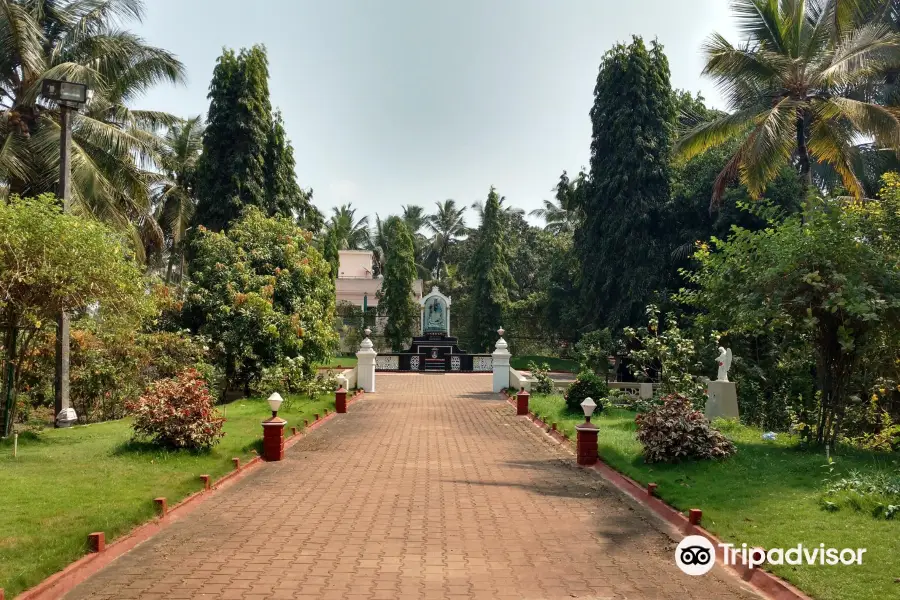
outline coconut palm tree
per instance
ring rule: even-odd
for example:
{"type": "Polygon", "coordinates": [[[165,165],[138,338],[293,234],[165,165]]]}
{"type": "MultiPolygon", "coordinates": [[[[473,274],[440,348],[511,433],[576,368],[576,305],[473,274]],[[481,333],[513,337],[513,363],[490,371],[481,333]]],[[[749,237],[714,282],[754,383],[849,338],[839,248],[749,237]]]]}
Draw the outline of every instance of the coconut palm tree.
{"type": "Polygon", "coordinates": [[[202,117],[198,116],[171,126],[164,137],[164,143],[159,152],[159,168],[163,177],[153,188],[153,202],[155,217],[164,235],[165,246],[168,256],[165,280],[167,284],[171,279],[174,264],[178,259],[182,260],[179,278],[183,275],[183,242],[196,205],[195,189],[197,164],[202,152],[202,141],[204,129],[202,117]]]}
{"type": "Polygon", "coordinates": [[[898,110],[873,103],[886,70],[900,66],[900,36],[881,18],[865,18],[861,6],[877,2],[886,7],[890,0],[820,0],[796,1],[762,0],[733,0],[732,5],[747,42],[734,46],[719,34],[713,34],[704,45],[706,60],[704,74],[714,79],[727,99],[732,112],[689,130],[677,143],[676,152],[687,159],[735,138],[741,142],[714,185],[711,204],[718,205],[728,184],[738,177],[753,196],[759,196],[785,163],[791,160],[808,191],[813,185],[813,162],[824,164],[835,171],[846,189],[857,198],[864,196],[864,188],[854,167],[858,155],[857,140],[869,138],[882,148],[900,149],[900,120],[898,110]]]}
{"type": "MultiPolygon", "coordinates": [[[[506,203],[506,196],[502,196],[499,201],[501,211],[507,215],[524,215],[525,213],[524,209],[518,208],[506,203]]],[[[477,214],[479,223],[483,220],[484,210],[484,202],[481,200],[475,200],[470,206],[477,214]]]]}
{"type": "Polygon", "coordinates": [[[401,217],[410,231],[414,236],[420,234],[420,232],[426,225],[428,218],[424,211],[423,207],[415,205],[402,206],[402,213],[401,217]]]}
{"type": "MultiPolygon", "coordinates": [[[[178,82],[184,81],[184,67],[170,52],[147,45],[141,38],[120,28],[123,23],[140,20],[144,12],[141,0],[0,0],[0,179],[4,193],[27,194],[54,192],[58,176],[60,126],[58,105],[39,96],[44,79],[62,79],[87,84],[94,95],[81,112],[72,116],[72,199],[74,212],[91,214],[130,232],[137,240],[161,242],[162,235],[151,213],[150,187],[157,177],[151,170],[158,158],[159,138],[153,133],[156,129],[176,123],[175,117],[161,112],[130,109],[128,105],[153,85],[163,81],[178,82]]],[[[135,250],[140,253],[145,244],[135,243],[135,250]]]]}
{"type": "Polygon", "coordinates": [[[366,248],[369,237],[369,220],[366,215],[356,220],[356,209],[352,207],[352,202],[338,207],[333,207],[331,219],[325,228],[332,230],[338,249],[345,250],[345,249],[358,250],[366,248]]]}
{"type": "Polygon", "coordinates": [[[449,199],[442,202],[436,202],[437,212],[428,216],[424,226],[432,233],[426,264],[430,267],[432,277],[438,281],[442,280],[445,270],[444,258],[449,247],[455,243],[458,239],[467,235],[467,230],[464,217],[465,207],[458,208],[454,200],[449,199]]]}
{"type": "Polygon", "coordinates": [[[543,207],[531,211],[528,215],[543,219],[545,223],[544,230],[555,235],[570,234],[574,232],[581,219],[581,210],[579,206],[579,198],[583,194],[586,181],[586,174],[583,170],[575,181],[570,181],[564,170],[555,189],[556,193],[554,200],[543,200],[543,207]]]}

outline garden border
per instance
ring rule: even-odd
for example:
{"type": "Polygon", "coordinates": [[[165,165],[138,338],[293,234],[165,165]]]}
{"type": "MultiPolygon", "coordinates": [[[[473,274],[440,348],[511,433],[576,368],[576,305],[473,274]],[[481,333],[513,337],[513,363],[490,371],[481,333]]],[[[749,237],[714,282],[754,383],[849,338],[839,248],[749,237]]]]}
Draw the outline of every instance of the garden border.
{"type": "MultiPolygon", "coordinates": [[[[17,595],[14,600],[50,600],[62,597],[88,578],[123,555],[175,522],[191,513],[196,507],[217,492],[228,487],[259,467],[265,462],[259,455],[210,484],[210,489],[195,492],[168,509],[164,515],[139,525],[109,544],[100,552],[88,553],[34,586],[17,595]]],[[[284,443],[285,450],[289,449],[308,433],[336,416],[338,412],[330,412],[326,415],[312,422],[302,431],[286,439],[284,443]]],[[[363,399],[365,393],[360,388],[347,400],[348,404],[363,399]]],[[[0,600],[4,591],[0,588],[0,600]]]]}
{"type": "MultiPolygon", "coordinates": [[[[759,593],[771,600],[813,600],[811,597],[781,578],[760,568],[749,568],[737,557],[740,564],[724,565],[723,552],[719,547],[721,540],[700,526],[692,524],[682,512],[657,497],[653,496],[636,481],[614,469],[599,457],[597,463],[590,468],[619,491],[624,493],[638,503],[677,528],[683,536],[700,535],[708,539],[716,548],[716,559],[717,563],[739,576],[741,580],[749,584],[759,593]]],[[[571,440],[534,413],[529,411],[527,416],[534,426],[542,431],[555,442],[572,453],[571,440]]],[[[515,407],[515,399],[504,390],[501,395],[507,403],[515,407]]]]}

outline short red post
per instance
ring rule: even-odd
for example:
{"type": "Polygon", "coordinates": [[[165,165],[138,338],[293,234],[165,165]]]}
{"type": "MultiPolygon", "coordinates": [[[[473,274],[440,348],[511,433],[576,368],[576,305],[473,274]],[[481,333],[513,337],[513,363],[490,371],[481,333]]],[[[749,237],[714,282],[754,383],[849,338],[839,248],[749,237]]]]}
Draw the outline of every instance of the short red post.
{"type": "Polygon", "coordinates": [[[523,416],[528,414],[529,393],[522,387],[516,396],[517,416],[523,416]]]}
{"type": "Polygon", "coordinates": [[[278,417],[273,417],[262,422],[264,431],[263,446],[263,459],[267,461],[281,461],[284,457],[284,430],[286,421],[278,417]]]}
{"type": "Polygon", "coordinates": [[[335,409],[337,413],[342,414],[347,412],[347,390],[342,387],[338,387],[340,388],[335,392],[335,409]]]}
{"type": "Polygon", "coordinates": [[[232,460],[233,464],[233,468],[236,470],[240,469],[240,458],[236,457],[235,456],[232,460]]]}
{"type": "Polygon", "coordinates": [[[309,421],[308,419],[304,419],[304,427],[308,427],[309,425],[309,421]]]}
{"type": "Polygon", "coordinates": [[[165,497],[159,497],[154,499],[154,502],[156,506],[157,511],[161,517],[166,516],[167,512],[167,501],[165,497]]]}
{"type": "Polygon", "coordinates": [[[586,422],[576,426],[576,448],[577,464],[585,466],[594,465],[598,460],[598,437],[599,429],[592,423],[586,422]]]}
{"type": "Polygon", "coordinates": [[[647,494],[650,496],[655,496],[656,494],[656,490],[658,486],[656,483],[648,483],[647,488],[647,494]]]}
{"type": "Polygon", "coordinates": [[[295,427],[291,427],[292,436],[295,436],[297,433],[297,428],[295,427]]]}
{"type": "Polygon", "coordinates": [[[1,587],[0,590],[0,600],[4,600],[5,594],[4,595],[4,591],[1,587]]]}
{"type": "Polygon", "coordinates": [[[691,525],[698,526],[700,525],[702,517],[702,510],[698,509],[689,509],[689,522],[691,525]]]}
{"type": "MultiPolygon", "coordinates": [[[[104,532],[96,532],[89,534],[88,541],[89,551],[93,553],[99,553],[105,551],[105,536],[104,532]]],[[[0,590],[0,600],[2,600],[2,590],[0,590]]]]}
{"type": "Polygon", "coordinates": [[[320,415],[321,414],[317,413],[313,415],[315,416],[314,417],[315,421],[319,421],[320,419],[320,415]]]}
{"type": "Polygon", "coordinates": [[[210,475],[206,474],[202,474],[204,475],[200,475],[200,478],[203,483],[204,489],[205,490],[209,490],[210,488],[210,475]]]}
{"type": "Polygon", "coordinates": [[[558,427],[557,422],[556,424],[555,422],[551,424],[551,431],[557,431],[558,427]]]}

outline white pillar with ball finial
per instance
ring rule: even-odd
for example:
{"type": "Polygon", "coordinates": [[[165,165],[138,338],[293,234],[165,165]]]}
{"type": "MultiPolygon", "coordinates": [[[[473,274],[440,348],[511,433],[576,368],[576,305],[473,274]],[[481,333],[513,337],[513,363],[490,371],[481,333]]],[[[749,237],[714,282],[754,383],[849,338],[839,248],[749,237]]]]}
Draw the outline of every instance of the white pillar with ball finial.
{"type": "Polygon", "coordinates": [[[360,349],[356,354],[358,361],[358,376],[357,385],[367,393],[373,393],[376,391],[375,380],[375,359],[377,354],[369,337],[371,330],[368,328],[364,329],[365,337],[361,344],[360,349]]]}
{"type": "Polygon", "coordinates": [[[508,343],[502,338],[505,332],[502,326],[498,331],[499,339],[496,343],[495,350],[492,354],[493,376],[493,392],[500,392],[508,388],[510,379],[510,360],[511,354],[508,350],[508,343]]]}

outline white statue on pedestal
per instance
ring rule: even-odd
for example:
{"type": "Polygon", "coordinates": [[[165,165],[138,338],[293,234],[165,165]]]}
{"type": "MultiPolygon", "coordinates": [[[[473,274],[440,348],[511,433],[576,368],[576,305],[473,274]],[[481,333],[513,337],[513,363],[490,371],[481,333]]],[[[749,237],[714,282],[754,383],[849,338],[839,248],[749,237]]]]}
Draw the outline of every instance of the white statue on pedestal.
{"type": "Polygon", "coordinates": [[[722,347],[718,347],[719,353],[717,358],[718,372],[717,381],[728,382],[728,370],[730,369],[732,361],[732,352],[730,348],[726,349],[722,347]]]}

